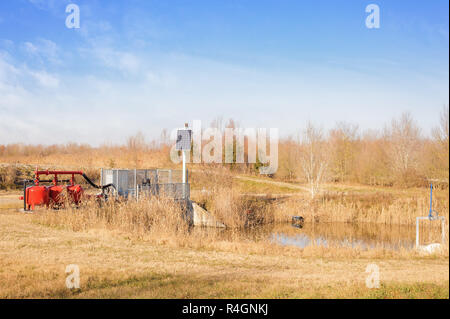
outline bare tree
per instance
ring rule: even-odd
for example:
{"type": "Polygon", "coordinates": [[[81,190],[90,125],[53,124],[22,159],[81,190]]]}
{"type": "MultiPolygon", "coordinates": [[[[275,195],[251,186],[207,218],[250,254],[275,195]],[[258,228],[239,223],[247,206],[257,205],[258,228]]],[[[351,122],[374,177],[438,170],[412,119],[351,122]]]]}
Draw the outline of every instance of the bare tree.
{"type": "Polygon", "coordinates": [[[223,132],[224,128],[224,121],[223,116],[218,116],[212,120],[211,125],[210,123],[211,128],[216,128],[221,132],[223,132]]]}
{"type": "Polygon", "coordinates": [[[165,146],[170,145],[170,137],[167,129],[165,127],[161,132],[160,137],[159,146],[165,146]]]}
{"type": "Polygon", "coordinates": [[[298,166],[299,150],[299,145],[296,141],[292,136],[288,136],[279,146],[280,153],[279,158],[279,168],[276,175],[282,176],[281,177],[290,181],[294,180],[294,178],[298,176],[299,164],[298,166]]]}
{"type": "Polygon", "coordinates": [[[328,167],[328,163],[326,153],[326,142],[324,138],[322,130],[313,126],[310,122],[308,124],[306,129],[303,133],[302,146],[302,151],[300,155],[301,168],[310,190],[311,198],[314,198],[320,190],[321,184],[323,181],[328,167]]]}
{"type": "Polygon", "coordinates": [[[133,136],[130,136],[127,140],[127,147],[132,157],[132,161],[135,167],[135,168],[139,168],[142,161],[141,159],[141,155],[143,151],[144,151],[146,147],[145,138],[143,134],[139,131],[138,133],[133,136]]]}
{"type": "Polygon", "coordinates": [[[444,145],[446,144],[448,149],[449,139],[449,107],[448,105],[443,107],[443,109],[440,115],[440,126],[433,129],[433,135],[436,141],[440,142],[444,145]]]}
{"type": "Polygon", "coordinates": [[[340,182],[345,180],[351,172],[354,167],[354,163],[356,154],[356,144],[359,138],[358,129],[358,125],[355,125],[343,122],[337,123],[335,128],[330,131],[330,140],[332,152],[332,168],[336,177],[339,177],[340,182]]]}
{"type": "Polygon", "coordinates": [[[396,119],[392,120],[391,126],[385,129],[385,136],[388,143],[389,154],[394,170],[399,173],[406,173],[409,169],[416,169],[418,148],[420,147],[421,133],[420,129],[413,119],[410,113],[407,112],[402,114],[398,120],[396,119]]]}
{"type": "Polygon", "coordinates": [[[434,143],[433,151],[433,168],[437,171],[438,177],[448,179],[449,173],[449,108],[447,104],[443,109],[440,115],[440,125],[434,128],[432,132],[434,143]]]}

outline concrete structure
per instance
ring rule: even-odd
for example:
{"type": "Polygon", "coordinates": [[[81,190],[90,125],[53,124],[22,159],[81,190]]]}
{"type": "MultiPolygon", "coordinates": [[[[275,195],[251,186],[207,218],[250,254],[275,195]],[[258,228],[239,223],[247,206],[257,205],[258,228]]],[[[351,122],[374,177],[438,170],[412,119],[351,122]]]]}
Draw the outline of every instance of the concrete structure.
{"type": "Polygon", "coordinates": [[[189,216],[191,225],[195,226],[210,227],[225,228],[226,226],[215,218],[212,214],[207,211],[194,202],[191,201],[190,206],[190,212],[189,216]]]}

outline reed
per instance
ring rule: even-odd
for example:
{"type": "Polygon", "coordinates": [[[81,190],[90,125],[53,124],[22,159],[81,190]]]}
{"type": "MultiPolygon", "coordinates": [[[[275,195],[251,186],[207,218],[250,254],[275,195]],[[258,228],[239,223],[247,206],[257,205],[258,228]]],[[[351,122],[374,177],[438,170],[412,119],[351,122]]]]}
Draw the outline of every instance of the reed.
{"type": "Polygon", "coordinates": [[[70,206],[64,209],[58,210],[43,210],[36,214],[37,221],[42,224],[60,227],[76,231],[86,231],[92,229],[105,229],[131,235],[137,238],[142,238],[146,236],[158,238],[163,234],[166,239],[170,239],[175,241],[182,240],[182,237],[188,233],[188,224],[183,217],[184,213],[183,207],[174,201],[168,198],[161,197],[153,200],[144,198],[138,202],[131,200],[125,201],[113,200],[100,204],[94,201],[86,201],[79,207],[70,206]]]}
{"type": "MultiPolygon", "coordinates": [[[[429,207],[429,198],[426,196],[412,195],[395,197],[384,193],[370,194],[351,194],[331,195],[324,195],[314,200],[310,200],[305,197],[293,197],[274,205],[275,217],[275,221],[287,221],[293,215],[301,215],[309,222],[334,222],[357,223],[368,223],[392,225],[415,225],[416,221],[416,217],[428,215],[429,207]]],[[[446,218],[448,227],[449,209],[449,202],[448,193],[442,192],[433,199],[433,208],[446,218]]],[[[439,223],[435,223],[438,228],[439,223]]]]}

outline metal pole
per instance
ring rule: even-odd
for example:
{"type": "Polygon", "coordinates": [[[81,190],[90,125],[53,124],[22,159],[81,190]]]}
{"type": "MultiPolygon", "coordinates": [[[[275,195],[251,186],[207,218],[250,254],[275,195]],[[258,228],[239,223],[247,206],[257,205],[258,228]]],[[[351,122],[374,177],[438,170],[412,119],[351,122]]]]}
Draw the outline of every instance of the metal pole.
{"type": "Polygon", "coordinates": [[[183,158],[182,178],[182,198],[185,199],[186,195],[186,155],[185,150],[182,150],[183,158]]]}
{"type": "Polygon", "coordinates": [[[182,150],[182,159],[183,163],[182,172],[182,183],[185,184],[186,182],[186,155],[185,150],[182,150]]]}
{"type": "Polygon", "coordinates": [[[430,185],[430,203],[429,218],[433,217],[432,216],[432,192],[433,188],[431,183],[430,185]]]}
{"type": "Polygon", "coordinates": [[[116,196],[118,196],[119,192],[119,175],[118,177],[119,173],[119,170],[115,170],[116,174],[116,188],[117,186],[116,192],[116,196]]]}
{"type": "Polygon", "coordinates": [[[137,171],[138,170],[134,169],[134,184],[135,196],[137,200],[137,171]]]}
{"type": "Polygon", "coordinates": [[[26,186],[27,184],[25,180],[24,181],[23,190],[24,206],[24,211],[27,211],[26,202],[26,186]]]}

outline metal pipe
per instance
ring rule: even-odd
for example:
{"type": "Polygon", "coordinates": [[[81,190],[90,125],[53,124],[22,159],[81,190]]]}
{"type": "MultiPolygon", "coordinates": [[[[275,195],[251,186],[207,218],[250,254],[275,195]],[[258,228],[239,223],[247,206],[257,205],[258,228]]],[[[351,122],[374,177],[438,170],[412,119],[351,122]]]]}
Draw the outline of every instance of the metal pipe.
{"type": "Polygon", "coordinates": [[[428,216],[431,220],[432,216],[432,193],[433,187],[431,183],[430,186],[430,203],[429,216],[428,216]]]}
{"type": "Polygon", "coordinates": [[[182,150],[182,183],[185,184],[186,182],[186,155],[185,150],[182,150]]]}
{"type": "Polygon", "coordinates": [[[24,195],[23,193],[24,207],[24,211],[27,211],[26,204],[26,188],[27,182],[28,181],[24,180],[23,187],[23,191],[24,195]]]}
{"type": "Polygon", "coordinates": [[[134,186],[135,196],[137,200],[137,171],[135,167],[134,172],[134,186]]]}
{"type": "Polygon", "coordinates": [[[51,175],[55,174],[60,175],[71,175],[73,174],[78,175],[82,175],[83,173],[83,171],[52,171],[46,170],[44,171],[36,171],[35,173],[37,176],[42,175],[51,175]]]}

